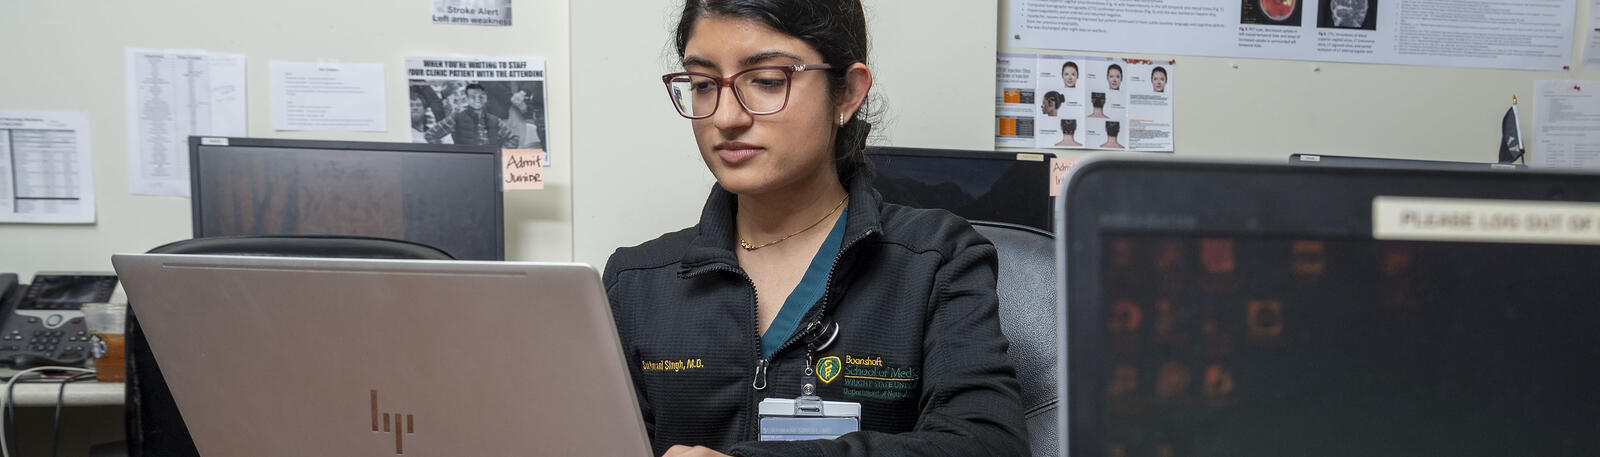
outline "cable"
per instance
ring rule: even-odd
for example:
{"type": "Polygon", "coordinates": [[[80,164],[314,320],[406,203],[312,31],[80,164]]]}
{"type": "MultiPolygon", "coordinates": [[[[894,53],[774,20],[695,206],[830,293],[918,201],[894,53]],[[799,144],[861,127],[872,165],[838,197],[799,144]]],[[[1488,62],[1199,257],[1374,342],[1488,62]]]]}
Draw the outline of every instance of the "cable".
{"type": "Polygon", "coordinates": [[[58,457],[58,450],[59,436],[61,425],[62,410],[64,403],[64,392],[67,384],[78,381],[96,377],[95,373],[79,373],[61,381],[58,391],[58,395],[55,407],[51,445],[51,457],[58,457]]]}
{"type": "MultiPolygon", "coordinates": [[[[38,367],[27,369],[16,373],[6,382],[6,406],[9,416],[14,409],[14,387],[16,382],[25,375],[35,373],[50,371],[60,371],[78,373],[93,373],[95,370],[76,367],[45,367],[38,367]]],[[[0,433],[0,457],[10,457],[11,453],[4,433],[0,433]]],[[[7,420],[5,424],[0,424],[0,430],[4,430],[6,425],[11,424],[12,420],[7,420]]],[[[15,419],[13,416],[7,419],[15,419]]]]}

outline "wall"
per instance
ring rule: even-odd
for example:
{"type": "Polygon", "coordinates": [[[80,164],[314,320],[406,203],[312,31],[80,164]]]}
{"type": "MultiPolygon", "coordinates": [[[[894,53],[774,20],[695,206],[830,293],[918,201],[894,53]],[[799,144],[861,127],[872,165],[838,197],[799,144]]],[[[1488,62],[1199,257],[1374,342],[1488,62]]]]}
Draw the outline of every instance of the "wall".
{"type": "Polygon", "coordinates": [[[0,62],[4,62],[0,80],[0,110],[83,111],[89,113],[98,223],[83,225],[0,224],[0,272],[30,273],[42,270],[111,270],[109,255],[120,252],[138,252],[191,235],[190,206],[187,198],[130,195],[123,63],[125,48],[181,48],[240,54],[247,56],[249,137],[409,142],[403,58],[407,56],[541,56],[547,59],[547,107],[553,167],[547,170],[547,190],[506,194],[506,246],[509,259],[565,261],[571,259],[572,138],[570,134],[570,60],[568,56],[568,2],[514,0],[513,27],[433,25],[430,1],[321,1],[299,0],[247,1],[153,0],[136,2],[0,1],[0,62]],[[267,69],[270,61],[318,61],[385,64],[389,131],[373,133],[277,132],[272,128],[267,69]]]}
{"type": "MultiPolygon", "coordinates": [[[[91,225],[0,224],[0,271],[108,269],[110,253],[140,251],[190,235],[188,199],[129,195],[122,58],[124,48],[192,48],[244,54],[249,58],[250,136],[378,141],[405,140],[402,58],[409,55],[542,56],[548,58],[549,131],[554,148],[547,190],[507,194],[507,257],[514,260],[577,261],[601,265],[612,251],[694,223],[712,180],[697,155],[687,122],[673,114],[657,76],[676,68],[668,43],[678,1],[546,2],[516,0],[515,27],[436,26],[428,21],[428,1],[226,2],[155,0],[143,2],[0,2],[0,37],[13,44],[1,48],[0,109],[86,111],[91,121],[99,223],[91,225]],[[270,60],[308,61],[383,62],[389,75],[390,133],[276,133],[271,129],[266,68],[270,60]]],[[[1180,61],[1173,80],[1182,80],[1175,107],[1177,153],[1283,158],[1294,152],[1477,161],[1493,160],[1500,117],[1513,93],[1521,97],[1524,132],[1532,136],[1532,81],[1540,79],[1597,79],[1594,71],[1540,72],[1142,55],[1180,61]]],[[[872,142],[881,145],[992,149],[994,52],[1008,28],[1002,13],[1010,0],[867,0],[877,98],[883,117],[872,142]]],[[[1110,55],[1085,51],[1048,51],[1003,47],[999,51],[1110,55]]],[[[1577,15],[1587,18],[1589,1],[1582,1],[1577,15]]]]}

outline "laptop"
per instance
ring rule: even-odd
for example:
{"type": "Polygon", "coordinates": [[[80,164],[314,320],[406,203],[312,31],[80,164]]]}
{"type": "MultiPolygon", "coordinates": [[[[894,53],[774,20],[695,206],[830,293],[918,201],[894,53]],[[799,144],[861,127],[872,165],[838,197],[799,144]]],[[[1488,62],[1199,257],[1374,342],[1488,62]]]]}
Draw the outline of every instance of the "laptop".
{"type": "Polygon", "coordinates": [[[1082,162],[1072,171],[1057,208],[1063,359],[1063,449],[1076,456],[1411,456],[1600,455],[1600,440],[1594,439],[1600,404],[1600,248],[1600,176],[1523,170],[1386,169],[1100,156],[1082,162]]]}
{"type": "Polygon", "coordinates": [[[599,276],[590,266],[578,264],[123,254],[111,258],[201,456],[366,455],[651,455],[647,436],[599,276]]]}

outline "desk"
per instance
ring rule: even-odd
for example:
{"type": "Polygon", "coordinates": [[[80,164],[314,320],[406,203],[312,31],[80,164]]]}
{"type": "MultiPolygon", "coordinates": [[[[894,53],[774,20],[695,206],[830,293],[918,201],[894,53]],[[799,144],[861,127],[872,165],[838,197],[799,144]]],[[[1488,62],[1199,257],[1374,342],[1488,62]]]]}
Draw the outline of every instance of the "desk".
{"type": "MultiPolygon", "coordinates": [[[[54,407],[58,394],[63,395],[63,406],[123,406],[125,397],[125,384],[120,382],[104,383],[93,381],[78,381],[66,385],[64,395],[59,390],[63,387],[57,382],[17,382],[13,393],[16,407],[54,407]]],[[[4,404],[3,392],[0,392],[0,405],[4,404]]]]}
{"type": "MultiPolygon", "coordinates": [[[[78,381],[66,385],[64,394],[60,394],[61,384],[56,380],[41,382],[22,382],[40,379],[31,375],[16,383],[13,392],[17,407],[54,407],[58,395],[64,395],[63,400],[65,406],[123,406],[125,399],[125,384],[121,382],[105,383],[89,380],[78,381]]],[[[0,377],[9,378],[15,375],[19,370],[0,368],[0,377]]],[[[0,407],[6,401],[4,392],[0,390],[0,407]]]]}
{"type": "MultiPolygon", "coordinates": [[[[112,442],[124,439],[125,420],[124,415],[125,383],[103,383],[90,380],[70,383],[65,386],[62,415],[59,455],[63,457],[87,456],[90,444],[112,442]]],[[[19,382],[15,385],[16,427],[10,437],[12,444],[20,446],[18,455],[49,455],[51,435],[56,431],[53,427],[56,399],[62,385],[56,382],[19,382]]],[[[0,376],[9,377],[15,374],[16,370],[0,369],[0,376]]],[[[4,393],[0,391],[0,404],[4,403],[4,393]]]]}

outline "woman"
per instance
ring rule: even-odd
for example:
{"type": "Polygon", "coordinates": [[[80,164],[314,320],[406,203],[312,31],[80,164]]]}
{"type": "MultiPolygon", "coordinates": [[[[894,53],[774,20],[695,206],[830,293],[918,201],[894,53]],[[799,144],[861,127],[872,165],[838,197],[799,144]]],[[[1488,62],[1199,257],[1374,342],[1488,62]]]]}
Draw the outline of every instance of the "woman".
{"type": "Polygon", "coordinates": [[[1107,135],[1107,140],[1098,147],[1105,149],[1124,149],[1125,147],[1118,140],[1118,136],[1120,132],[1120,121],[1105,121],[1104,128],[1107,135]]]}
{"type": "Polygon", "coordinates": [[[702,158],[717,180],[697,225],[615,253],[606,265],[605,283],[654,450],[667,456],[768,455],[1027,455],[1015,377],[997,319],[995,249],[963,220],[943,211],[919,210],[883,203],[869,185],[863,150],[870,125],[860,113],[871,86],[864,15],[859,0],[688,0],[680,18],[675,41],[685,72],[664,75],[669,97],[691,124],[702,158]],[[759,442],[758,404],[764,399],[795,399],[808,391],[824,400],[861,403],[860,431],[829,440],[759,442]]]}
{"type": "Polygon", "coordinates": [[[1060,107],[1065,101],[1065,96],[1059,92],[1053,91],[1048,91],[1042,98],[1041,111],[1044,115],[1052,117],[1058,116],[1058,111],[1060,107]]]}
{"type": "Polygon", "coordinates": [[[1086,117],[1093,118],[1110,118],[1105,113],[1104,109],[1106,102],[1106,94],[1102,92],[1091,92],[1091,100],[1092,112],[1086,117]]]}
{"type": "Polygon", "coordinates": [[[1078,147],[1083,145],[1075,140],[1075,134],[1077,123],[1077,119],[1060,119],[1060,128],[1063,134],[1062,139],[1054,146],[1063,147],[1078,147]]]}

